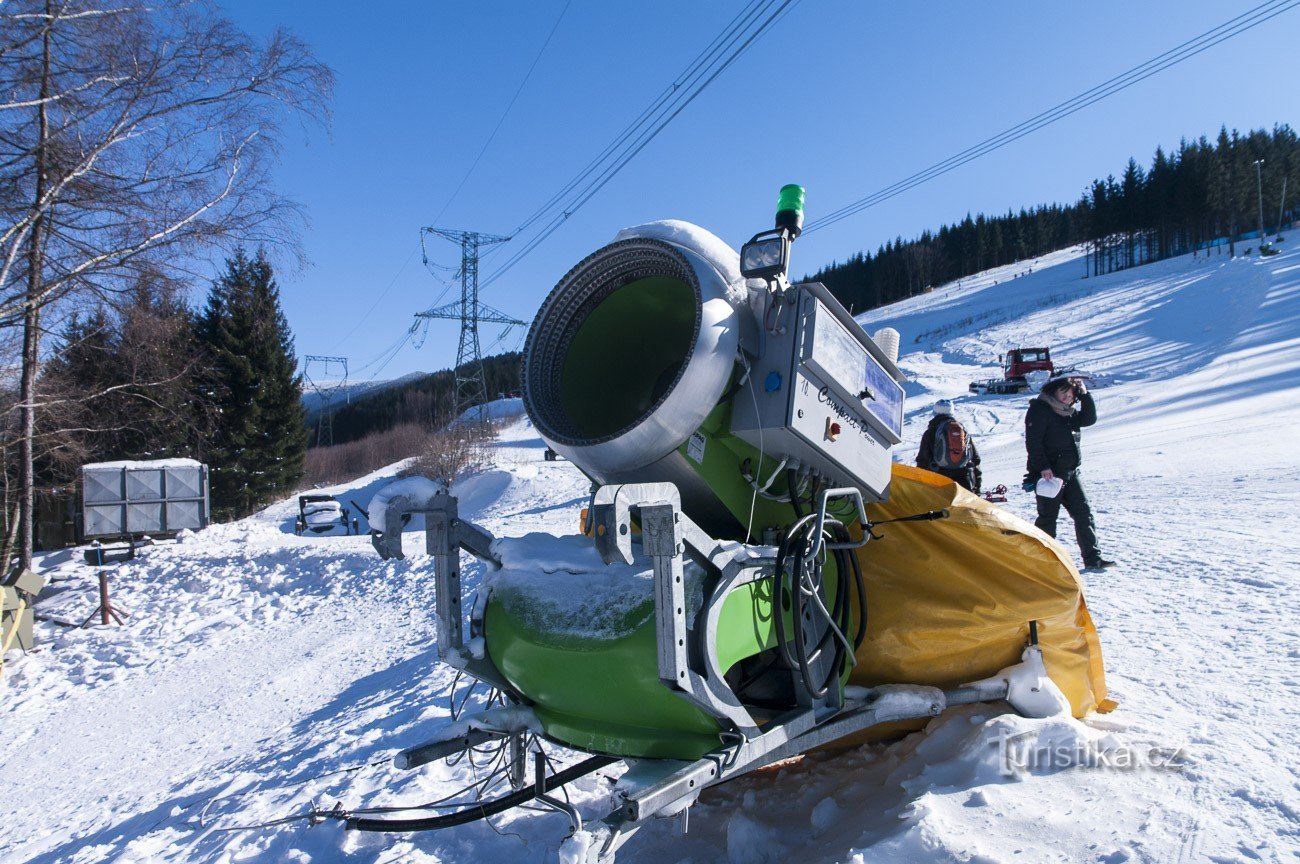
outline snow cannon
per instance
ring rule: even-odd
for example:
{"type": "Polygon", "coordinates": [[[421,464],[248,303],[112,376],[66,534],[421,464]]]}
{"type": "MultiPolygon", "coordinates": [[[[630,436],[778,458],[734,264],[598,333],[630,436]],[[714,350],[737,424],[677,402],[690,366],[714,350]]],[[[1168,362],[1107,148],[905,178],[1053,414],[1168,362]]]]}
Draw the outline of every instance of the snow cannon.
{"type": "Polygon", "coordinates": [[[647,820],[689,809],[704,788],[816,748],[928,720],[953,705],[1002,699],[1027,716],[1095,710],[1105,697],[1096,638],[1066,553],[1042,533],[937,475],[892,464],[890,451],[901,439],[904,406],[895,332],[868,336],[822,284],[788,282],[789,252],[802,227],[803,189],[783,188],[773,229],[756,234],[736,253],[711,233],[685,222],[658,222],[627,229],[568,271],[546,298],[528,335],[523,358],[524,407],[543,440],[593,481],[581,533],[498,538],[460,515],[458,498],[444,489],[398,487],[371,508],[374,545],[384,557],[400,557],[403,524],[420,512],[434,571],[439,658],[497,693],[484,710],[451,718],[393,760],[409,770],[446,757],[495,746],[514,791],[453,813],[405,820],[330,812],[356,830],[406,831],[448,827],[525,804],[566,813],[574,839],[583,835],[583,814],[550,792],[582,774],[624,764],[590,857],[604,861],[647,820]],[[462,582],[462,550],[488,564],[472,595],[462,582]],[[550,775],[544,750],[588,754],[550,775]]]}
{"type": "Polygon", "coordinates": [[[685,222],[656,222],[625,230],[568,272],[544,301],[529,332],[523,354],[523,396],[528,415],[546,443],[600,485],[656,482],[673,483],[689,516],[714,536],[743,541],[774,537],[812,506],[819,489],[853,487],[868,503],[888,497],[890,448],[900,440],[904,396],[895,359],[868,336],[824,286],[817,283],[790,285],[784,278],[796,209],[782,200],[776,229],[746,244],[747,262],[713,234],[685,222]]]}
{"type": "MultiPolygon", "coordinates": [[[[783,190],[774,230],[756,235],[740,256],[716,236],[692,224],[667,220],[627,229],[569,270],[543,302],[524,344],[522,377],[525,408],[544,441],[593,480],[589,530],[603,566],[628,568],[619,603],[621,620],[593,630],[610,603],[594,608],[580,595],[565,608],[553,602],[565,589],[509,564],[482,609],[488,656],[513,688],[530,699],[549,734],[576,746],[626,756],[698,757],[713,747],[724,726],[758,727],[745,702],[769,699],[788,706],[837,699],[865,621],[865,590],[851,550],[860,544],[864,505],[888,497],[891,447],[900,440],[904,391],[897,367],[820,283],[792,285],[786,279],[790,245],[802,222],[802,191],[783,190]],[[800,575],[770,591],[752,567],[733,588],[720,589],[716,578],[736,556],[723,542],[767,544],[774,567],[800,575]],[[694,549],[673,568],[669,621],[658,620],[650,579],[636,580],[655,556],[657,536],[672,557],[694,549]],[[673,511],[673,528],[652,538],[654,501],[673,511]],[[682,648],[671,673],[656,653],[660,639],[682,648]]],[[[568,563],[564,573],[595,572],[568,563]]]]}

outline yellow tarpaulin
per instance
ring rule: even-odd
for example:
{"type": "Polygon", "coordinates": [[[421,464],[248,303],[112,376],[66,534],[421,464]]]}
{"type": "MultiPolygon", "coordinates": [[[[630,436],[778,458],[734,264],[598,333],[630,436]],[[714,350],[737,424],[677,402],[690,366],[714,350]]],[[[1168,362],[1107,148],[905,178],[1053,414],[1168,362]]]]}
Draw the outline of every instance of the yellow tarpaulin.
{"type": "Polygon", "coordinates": [[[876,521],[946,508],[950,517],[939,521],[883,524],[874,531],[884,539],[873,540],[859,551],[867,586],[868,627],[850,683],[865,685],[904,682],[950,687],[985,678],[1019,661],[1033,619],[1038,622],[1038,636],[1049,675],[1069,699],[1075,716],[1114,708],[1107,696],[1099,639],[1084,601],[1080,576],[1064,549],[1030,524],[936,474],[895,463],[889,502],[868,507],[869,519],[876,521]]]}

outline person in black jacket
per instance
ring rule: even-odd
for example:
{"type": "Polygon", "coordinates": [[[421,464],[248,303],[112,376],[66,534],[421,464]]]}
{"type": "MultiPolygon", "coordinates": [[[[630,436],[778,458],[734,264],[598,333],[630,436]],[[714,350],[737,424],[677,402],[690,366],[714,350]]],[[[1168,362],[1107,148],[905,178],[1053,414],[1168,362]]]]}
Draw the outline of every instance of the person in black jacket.
{"type": "MultiPolygon", "coordinates": [[[[965,488],[977,494],[981,491],[982,473],[980,467],[980,457],[973,441],[967,431],[966,453],[963,464],[943,465],[935,452],[937,435],[941,427],[949,421],[956,423],[952,401],[944,399],[936,402],[933,409],[934,415],[922,437],[915,462],[918,467],[946,476],[965,488]]],[[[943,461],[951,463],[953,459],[949,458],[943,461]]]]}
{"type": "Polygon", "coordinates": [[[1080,478],[1081,454],[1081,429],[1093,425],[1097,418],[1095,402],[1082,380],[1056,376],[1049,380],[1037,397],[1030,401],[1025,420],[1025,438],[1028,457],[1026,486],[1040,479],[1058,478],[1065,484],[1055,497],[1036,496],[1038,516],[1034,525],[1055,538],[1059,511],[1063,504],[1074,523],[1076,537],[1086,569],[1103,569],[1114,566],[1114,562],[1104,559],[1098,546],[1093,516],[1080,478]]]}

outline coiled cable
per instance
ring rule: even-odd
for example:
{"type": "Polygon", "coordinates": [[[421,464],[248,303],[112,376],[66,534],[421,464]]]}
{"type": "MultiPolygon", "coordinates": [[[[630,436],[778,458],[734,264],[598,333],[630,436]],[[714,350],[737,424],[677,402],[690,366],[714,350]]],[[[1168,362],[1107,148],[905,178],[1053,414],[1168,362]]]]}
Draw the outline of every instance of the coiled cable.
{"type": "MultiPolygon", "coordinates": [[[[836,567],[836,584],[828,606],[822,598],[824,562],[811,559],[810,552],[819,545],[811,535],[817,514],[808,514],[797,519],[785,533],[779,545],[773,581],[773,614],[780,655],[790,669],[799,669],[799,678],[807,694],[814,699],[822,699],[840,675],[865,636],[867,623],[866,592],[860,564],[849,549],[831,549],[830,556],[836,567]],[[826,627],[815,644],[810,646],[805,636],[806,621],[821,620],[826,627]],[[816,681],[813,669],[827,649],[833,651],[824,680],[816,681]],[[852,641],[846,635],[853,623],[854,611],[858,619],[852,641]],[[787,628],[785,614],[788,602],[791,622],[787,628]],[[856,594],[856,605],[850,598],[856,594]]],[[[825,519],[822,540],[835,544],[850,542],[849,531],[842,521],[825,519]]]]}

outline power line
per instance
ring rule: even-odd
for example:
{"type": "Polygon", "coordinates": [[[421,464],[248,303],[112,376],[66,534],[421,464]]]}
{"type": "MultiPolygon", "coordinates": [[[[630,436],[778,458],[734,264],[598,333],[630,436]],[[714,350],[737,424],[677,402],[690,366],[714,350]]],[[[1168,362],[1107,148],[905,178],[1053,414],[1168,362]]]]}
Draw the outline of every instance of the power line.
{"type": "MultiPolygon", "coordinates": [[[[434,221],[438,220],[455,199],[476,168],[518,99],[568,11],[573,0],[567,0],[541,47],[497,122],[472,163],[451,195],[443,205],[434,221]]],[[[430,262],[424,250],[424,235],[422,231],[419,243],[408,255],[397,273],[367,310],[340,341],[338,345],[345,343],[374,311],[393,287],[414,257],[416,251],[422,252],[423,263],[433,274],[432,267],[440,266],[430,262]]],[[[379,364],[379,368],[371,377],[370,381],[386,366],[415,335],[413,328],[405,332],[396,345],[390,347],[357,371],[379,364]]],[[[436,305],[448,291],[454,279],[444,279],[435,273],[433,275],[447,286],[432,305],[436,305]]],[[[450,271],[454,268],[443,268],[450,271]]],[[[427,321],[423,324],[427,329],[427,321]]]]}
{"type": "Polygon", "coordinates": [[[949,172],[1132,86],[1150,77],[1300,5],[1300,0],[1274,0],[1255,7],[1200,35],[1035,116],[955,155],[809,223],[804,230],[805,235],[829,226],[949,172]]]}
{"type": "MultiPolygon", "coordinates": [[[[674,103],[668,104],[653,127],[643,131],[634,139],[626,144],[614,163],[607,166],[569,201],[534,238],[515,254],[483,283],[484,288],[498,279],[562,226],[565,221],[586,203],[617,174],[705,89],[751,46],[754,42],[791,7],[791,0],[784,0],[772,14],[753,32],[701,84],[695,85],[710,67],[706,64],[700,65],[688,87],[693,87],[674,103]]],[[[744,35],[743,30],[736,38],[744,35]]]]}
{"type": "Polygon", "coordinates": [[[414,332],[414,327],[411,327],[404,335],[394,348],[386,355],[378,366],[366,380],[365,383],[369,383],[375,381],[379,375],[398,355],[405,346],[410,340],[414,332]]]}
{"type": "Polygon", "coordinates": [[[545,204],[526,219],[510,236],[516,236],[553,212],[558,210],[533,238],[480,284],[485,289],[512,268],[552,234],[611,180],[674,119],[800,0],[761,0],[743,9],[724,30],[688,67],[661,96],[612,142],[581,172],[545,204]]]}
{"type": "MultiPolygon", "coordinates": [[[[674,118],[762,35],[802,0],[754,0],[745,6],[655,101],[604,148],[584,169],[517,228],[512,237],[543,218],[572,192],[579,189],[573,200],[581,202],[568,208],[565,219],[611,179],[674,118]],[[700,85],[699,80],[720,61],[721,65],[700,85]]],[[[354,370],[360,372],[375,367],[367,381],[374,380],[416,336],[417,329],[427,328],[429,315],[425,314],[423,321],[418,320],[391,346],[368,363],[354,370]]],[[[557,229],[559,224],[546,227],[544,236],[532,240],[527,248],[487,281],[493,281],[557,229]]],[[[568,8],[567,3],[534,62],[535,67],[568,8]]],[[[455,283],[433,274],[446,285],[430,306],[435,308],[455,283]]],[[[396,276],[362,319],[368,317],[396,281],[396,276]]],[[[531,68],[515,94],[516,99],[532,72],[531,68]]],[[[427,268],[430,264],[426,251],[422,256],[427,268]]],[[[424,250],[424,234],[422,230],[420,249],[424,250]]],[[[409,264],[413,251],[399,273],[409,264]]],[[[485,253],[484,258],[503,247],[485,253]]],[[[508,317],[492,309],[493,314],[508,317]]],[[[348,336],[360,326],[360,320],[348,336]]],[[[430,308],[428,312],[443,311],[430,308]]]]}
{"type": "Polygon", "coordinates": [[[413,258],[415,253],[420,247],[415,246],[404,261],[396,274],[363,315],[356,322],[346,335],[337,342],[334,351],[345,344],[375,310],[394,286],[413,258]]]}
{"type": "Polygon", "coordinates": [[[512,352],[518,350],[523,339],[526,335],[526,331],[516,331],[515,325],[507,325],[493,342],[483,349],[484,355],[491,355],[494,350],[500,346],[504,347],[508,338],[512,333],[516,334],[514,339],[510,341],[510,346],[505,352],[512,352]]]}
{"type": "Polygon", "coordinates": [[[1264,4],[1118,76],[950,158],[812,222],[805,229],[805,233],[827,226],[963,165],[1112,95],[1261,23],[1294,6],[1296,2],[1274,3],[1264,4]],[[1269,13],[1235,25],[1239,19],[1258,14],[1261,9],[1269,13]]]}
{"type": "Polygon", "coordinates": [[[728,39],[734,39],[738,28],[748,27],[762,5],[772,0],[754,0],[732,19],[718,36],[689,63],[685,71],[677,76],[658,98],[649,105],[573,178],[520,224],[513,233],[517,234],[525,230],[556,206],[561,199],[585,180],[631,136],[654,116],[670,98],[685,86],[688,79],[722,49],[728,39]]]}
{"type": "Polygon", "coordinates": [[[335,397],[340,393],[348,394],[348,358],[337,356],[307,355],[304,359],[303,375],[308,385],[316,394],[319,400],[317,422],[317,447],[334,445],[332,427],[335,397]],[[314,376],[312,373],[313,366],[319,370],[314,376]],[[341,378],[337,377],[341,369],[341,378]]]}
{"type": "MultiPolygon", "coordinates": [[[[1139,65],[955,155],[809,223],[804,233],[822,229],[936,178],[1117,93],[1300,5],[1300,0],[1275,0],[1255,7],[1139,65]]],[[[512,236],[533,225],[623,145],[623,155],[602,170],[573,200],[578,203],[551,220],[543,231],[480,285],[487,287],[541,243],[634,157],[655,135],[763,33],[801,1],[787,0],[741,45],[705,83],[689,95],[654,130],[642,132],[630,145],[627,140],[654,115],[662,116],[665,103],[702,69],[723,45],[735,45],[738,27],[751,24],[756,14],[771,8],[773,0],[752,3],[741,11],[675,82],[565,187],[525,220],[512,236]]],[[[415,327],[405,333],[397,345],[366,366],[381,361],[381,371],[412,338],[415,327]]],[[[484,258],[499,250],[493,248],[484,258]]]]}
{"type": "Polygon", "coordinates": [[[432,220],[433,224],[437,224],[445,212],[461,191],[493,141],[523,90],[559,27],[573,0],[566,0],[565,4],[538,52],[499,119],[470,166],[451,195],[432,220]]]}
{"type": "Polygon", "coordinates": [[[398,339],[369,362],[353,370],[358,373],[374,368],[373,373],[361,383],[368,383],[374,380],[378,375],[401,351],[411,340],[417,328],[414,324],[408,327],[398,339]]]}
{"type": "Polygon", "coordinates": [[[451,289],[455,279],[459,278],[459,271],[455,268],[444,265],[440,265],[430,261],[425,242],[428,231],[421,229],[420,234],[420,246],[423,262],[430,275],[445,285],[442,290],[429,305],[429,308],[437,306],[451,289]],[[454,274],[449,278],[444,278],[437,273],[434,268],[454,274]]]}

